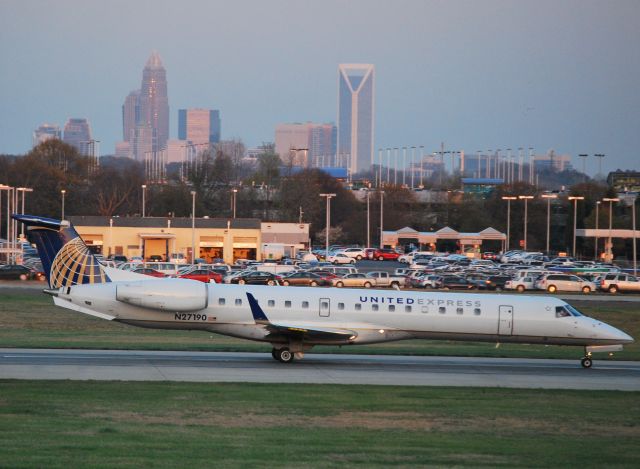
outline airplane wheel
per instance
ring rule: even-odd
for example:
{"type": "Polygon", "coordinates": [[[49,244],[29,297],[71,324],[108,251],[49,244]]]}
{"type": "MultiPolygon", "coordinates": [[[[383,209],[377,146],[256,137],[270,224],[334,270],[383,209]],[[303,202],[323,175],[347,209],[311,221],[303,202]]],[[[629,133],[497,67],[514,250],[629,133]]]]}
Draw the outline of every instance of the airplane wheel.
{"type": "Polygon", "coordinates": [[[585,357],[581,359],[581,364],[583,368],[591,368],[592,364],[592,359],[589,357],[585,357]]]}
{"type": "Polygon", "coordinates": [[[280,349],[276,352],[277,358],[280,362],[285,363],[290,363],[292,362],[294,358],[294,354],[287,348],[283,348],[281,349],[280,349]]]}

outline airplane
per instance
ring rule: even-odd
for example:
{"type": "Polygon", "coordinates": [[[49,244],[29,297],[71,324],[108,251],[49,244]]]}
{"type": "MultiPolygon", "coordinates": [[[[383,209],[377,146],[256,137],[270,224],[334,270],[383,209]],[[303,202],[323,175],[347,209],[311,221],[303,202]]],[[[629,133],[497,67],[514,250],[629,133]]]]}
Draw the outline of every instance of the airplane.
{"type": "Polygon", "coordinates": [[[592,353],[621,351],[623,345],[635,341],[631,336],[603,322],[586,316],[570,305],[556,297],[496,294],[448,293],[369,289],[365,290],[353,289],[210,284],[188,279],[172,278],[158,279],[102,265],[87,247],[69,221],[14,213],[13,218],[24,224],[29,241],[36,244],[49,284],[45,292],[52,296],[55,305],[89,315],[130,325],[149,328],[207,331],[240,338],[271,343],[273,359],[289,364],[317,345],[358,345],[410,339],[428,339],[581,346],[586,351],[581,363],[584,368],[592,367],[592,353]]]}

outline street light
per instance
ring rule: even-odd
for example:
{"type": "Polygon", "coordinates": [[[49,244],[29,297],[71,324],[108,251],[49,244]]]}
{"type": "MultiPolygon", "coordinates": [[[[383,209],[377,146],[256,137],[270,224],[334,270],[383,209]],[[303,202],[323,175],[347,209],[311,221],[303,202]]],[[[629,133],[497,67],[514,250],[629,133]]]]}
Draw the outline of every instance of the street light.
{"type": "Polygon", "coordinates": [[[513,196],[504,196],[503,195],[502,200],[506,200],[508,205],[507,214],[507,236],[505,248],[505,252],[509,250],[510,238],[510,205],[512,200],[517,200],[517,197],[513,196]]]}
{"type": "Polygon", "coordinates": [[[6,255],[6,261],[8,265],[10,262],[10,252],[9,248],[10,244],[10,237],[11,229],[10,231],[11,221],[11,216],[10,218],[11,210],[11,195],[13,187],[6,185],[0,184],[0,191],[5,190],[7,191],[7,209],[6,228],[7,234],[6,243],[5,247],[7,248],[6,255]]]}
{"type": "Polygon", "coordinates": [[[637,258],[636,237],[637,239],[636,232],[636,209],[635,204],[636,206],[637,195],[633,198],[632,211],[632,218],[633,240],[633,266],[634,276],[637,275],[637,258]]]}
{"type": "Polygon", "coordinates": [[[232,199],[233,215],[233,219],[237,218],[236,217],[236,198],[238,190],[239,189],[236,188],[232,189],[232,199]]]}
{"type": "Polygon", "coordinates": [[[190,193],[192,197],[192,264],[195,264],[195,205],[196,191],[191,191],[190,193]]]}
{"type": "Polygon", "coordinates": [[[329,240],[330,218],[330,202],[331,198],[336,197],[336,193],[320,193],[320,197],[326,197],[326,241],[325,260],[327,260],[329,249],[329,240]]]}
{"type": "Polygon", "coordinates": [[[383,219],[384,221],[383,212],[383,203],[384,191],[380,191],[380,249],[383,249],[383,219]]]}
{"type": "Polygon", "coordinates": [[[61,192],[61,220],[64,220],[65,218],[65,197],[66,191],[67,190],[63,189],[59,192],[61,192]]]}
{"type": "Polygon", "coordinates": [[[370,189],[367,189],[366,195],[367,207],[367,249],[370,248],[370,189]]]}
{"type": "Polygon", "coordinates": [[[519,199],[524,200],[525,205],[524,218],[524,251],[527,251],[527,237],[528,215],[528,200],[530,200],[534,198],[533,196],[526,196],[520,195],[522,196],[518,196],[519,199]]]}
{"type": "MultiPolygon", "coordinates": [[[[25,211],[25,200],[26,192],[33,192],[33,188],[20,187],[15,189],[17,190],[15,191],[22,192],[21,214],[24,215],[25,211]]],[[[21,236],[24,240],[24,224],[21,224],[22,229],[21,236]]],[[[16,232],[17,234],[17,229],[16,232]]]]}
{"type": "Polygon", "coordinates": [[[541,197],[547,200],[547,221],[546,244],[546,253],[548,256],[550,249],[550,204],[552,199],[557,199],[559,195],[555,194],[542,194],[541,197]]]}
{"type": "Polygon", "coordinates": [[[594,253],[594,260],[597,261],[598,257],[598,248],[599,232],[598,234],[599,226],[599,207],[601,203],[601,201],[597,201],[596,204],[596,209],[595,228],[595,232],[594,253]]]}
{"type": "Polygon", "coordinates": [[[576,256],[576,238],[577,216],[577,204],[578,200],[584,200],[584,196],[570,196],[569,195],[568,200],[573,200],[574,202],[574,208],[573,231],[573,250],[572,257],[575,258],[576,256]]]}
{"type": "Polygon", "coordinates": [[[607,261],[611,262],[613,258],[612,243],[612,206],[613,202],[619,202],[620,198],[603,198],[602,202],[609,202],[609,233],[607,261]]]}
{"type": "Polygon", "coordinates": [[[142,191],[142,218],[145,218],[146,212],[146,203],[145,199],[146,193],[146,188],[147,188],[146,184],[142,184],[144,185],[141,185],[142,191]]]}

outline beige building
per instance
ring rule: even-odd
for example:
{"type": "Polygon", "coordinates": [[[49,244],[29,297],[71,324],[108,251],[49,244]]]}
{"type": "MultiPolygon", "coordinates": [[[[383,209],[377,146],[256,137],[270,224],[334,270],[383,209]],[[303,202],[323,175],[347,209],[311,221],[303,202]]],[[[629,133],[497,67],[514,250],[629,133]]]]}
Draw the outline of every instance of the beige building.
{"type": "Polygon", "coordinates": [[[192,243],[196,250],[196,257],[204,258],[208,263],[215,258],[222,258],[225,263],[232,263],[239,258],[261,260],[261,224],[259,219],[245,219],[195,218],[195,230],[192,230],[192,218],[136,217],[74,216],[69,219],[85,242],[93,251],[107,256],[113,254],[124,255],[128,257],[139,256],[147,259],[154,254],[166,259],[173,253],[181,253],[190,261],[192,257],[192,243]]]}

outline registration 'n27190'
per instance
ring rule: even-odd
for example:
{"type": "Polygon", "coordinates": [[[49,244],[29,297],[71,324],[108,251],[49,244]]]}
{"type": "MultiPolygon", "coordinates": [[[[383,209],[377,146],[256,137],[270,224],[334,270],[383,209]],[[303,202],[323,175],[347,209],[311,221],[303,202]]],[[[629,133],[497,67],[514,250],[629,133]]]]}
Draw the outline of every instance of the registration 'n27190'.
{"type": "Polygon", "coordinates": [[[174,320],[179,321],[205,321],[207,320],[207,316],[206,314],[194,313],[175,313],[174,318],[174,320]]]}

